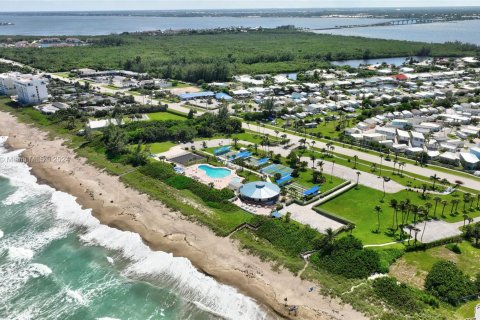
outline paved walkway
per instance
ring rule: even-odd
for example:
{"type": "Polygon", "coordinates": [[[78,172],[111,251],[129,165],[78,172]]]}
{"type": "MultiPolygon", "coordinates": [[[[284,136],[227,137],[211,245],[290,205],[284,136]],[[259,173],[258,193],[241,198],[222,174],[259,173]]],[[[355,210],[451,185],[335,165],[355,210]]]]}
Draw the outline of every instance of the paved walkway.
{"type": "MultiPolygon", "coordinates": [[[[449,223],[444,221],[438,220],[433,220],[431,221],[427,221],[424,234],[422,240],[421,238],[423,229],[425,224],[424,222],[415,224],[415,227],[419,229],[417,237],[418,240],[424,243],[428,243],[446,238],[457,236],[463,233],[459,230],[465,223],[462,221],[454,223],[449,223]]],[[[474,223],[480,221],[480,217],[473,219],[474,223]]],[[[409,234],[409,229],[404,229],[407,234],[409,234]]],[[[412,230],[412,237],[414,240],[414,233],[412,230]]]]}
{"type": "MultiPolygon", "coordinates": [[[[409,172],[428,177],[432,176],[436,174],[442,179],[444,178],[452,182],[459,180],[472,189],[480,190],[480,181],[473,178],[461,177],[455,174],[455,172],[447,173],[434,170],[434,167],[427,168],[413,165],[411,164],[406,164],[404,168],[404,172],[409,172]]],[[[360,160],[365,160],[374,163],[379,163],[379,156],[360,151],[338,146],[335,146],[335,152],[352,157],[356,154],[360,160]]],[[[250,124],[243,122],[242,124],[243,128],[263,134],[269,133],[272,136],[276,136],[275,130],[261,126],[250,124]]],[[[169,108],[181,112],[186,113],[190,110],[188,107],[178,103],[169,103],[169,108]]],[[[124,92],[124,90],[115,90],[99,86],[93,87],[100,92],[114,93],[119,92],[124,92]]],[[[285,133],[292,142],[297,144],[302,137],[291,133],[285,133]]],[[[84,81],[81,79],[66,79],[53,74],[48,74],[54,78],[60,79],[70,83],[84,81]]],[[[10,60],[2,59],[2,62],[21,66],[30,67],[23,64],[10,60]]],[[[315,146],[321,148],[326,148],[326,143],[318,141],[316,141],[315,146]]],[[[134,96],[136,101],[143,103],[145,96],[134,96]]],[[[384,161],[383,164],[388,167],[393,167],[395,163],[384,161]]],[[[200,115],[206,112],[201,111],[197,111],[197,115],[200,115]]],[[[152,100],[152,104],[158,104],[158,101],[152,100]]],[[[313,140],[311,139],[307,139],[309,143],[313,140]]]]}
{"type": "MultiPolygon", "coordinates": [[[[436,174],[442,179],[444,178],[452,182],[459,180],[463,182],[465,186],[469,187],[473,189],[480,190],[480,181],[473,178],[462,177],[455,174],[455,172],[447,173],[434,170],[434,167],[427,168],[413,165],[414,164],[406,164],[403,171],[421,175],[427,178],[436,174]]],[[[351,157],[357,155],[359,160],[363,160],[374,163],[380,163],[380,160],[379,156],[360,151],[342,147],[335,145],[335,149],[334,152],[351,157]]],[[[261,126],[245,123],[243,123],[243,127],[246,129],[264,134],[269,134],[272,136],[276,136],[275,130],[261,126]]],[[[284,132],[279,129],[282,134],[286,134],[288,139],[293,143],[298,144],[300,139],[304,138],[287,132],[284,132]]],[[[327,148],[326,143],[318,141],[315,141],[315,147],[320,148],[327,148]]],[[[394,168],[394,162],[383,161],[383,165],[389,167],[394,168]]],[[[306,138],[308,143],[311,143],[312,139],[306,138]]]]}
{"type": "Polygon", "coordinates": [[[343,224],[322,215],[313,210],[314,205],[302,206],[294,203],[279,211],[284,215],[290,211],[292,219],[305,225],[309,225],[313,228],[317,230],[321,233],[325,233],[328,228],[331,228],[332,230],[336,230],[342,227],[343,224]]]}
{"type": "MultiPolygon", "coordinates": [[[[332,166],[333,168],[333,176],[349,181],[356,184],[357,178],[357,170],[341,165],[319,159],[315,161],[315,168],[321,160],[324,162],[324,174],[332,174],[332,166]]],[[[366,172],[361,172],[359,179],[359,184],[381,191],[383,191],[383,179],[374,174],[366,172]]],[[[175,146],[165,153],[160,154],[168,158],[174,155],[185,153],[185,147],[190,149],[193,145],[197,150],[203,148],[203,141],[197,141],[193,143],[187,143],[175,146]]],[[[215,139],[211,140],[204,140],[208,148],[226,145],[233,145],[233,141],[230,139],[215,139]]],[[[390,181],[385,184],[385,191],[388,193],[396,193],[406,188],[395,181],[390,181]]],[[[275,147],[270,147],[267,149],[284,157],[289,155],[291,151],[296,146],[292,146],[291,149],[284,149],[282,145],[275,147]]],[[[312,162],[309,157],[301,157],[301,161],[306,161],[312,167],[312,162]]],[[[249,145],[252,142],[238,141],[239,144],[249,145]]]]}

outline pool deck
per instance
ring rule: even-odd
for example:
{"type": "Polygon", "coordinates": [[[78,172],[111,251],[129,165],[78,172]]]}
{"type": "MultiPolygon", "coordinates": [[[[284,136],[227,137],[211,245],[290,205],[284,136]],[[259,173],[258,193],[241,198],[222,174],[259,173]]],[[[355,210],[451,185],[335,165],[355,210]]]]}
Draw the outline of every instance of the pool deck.
{"type": "Polygon", "coordinates": [[[272,211],[274,208],[274,206],[267,206],[251,203],[244,202],[240,199],[236,199],[233,203],[244,210],[255,215],[270,216],[272,211]]]}
{"type": "MultiPolygon", "coordinates": [[[[204,170],[199,169],[199,166],[207,164],[197,164],[185,168],[185,175],[196,180],[201,182],[207,185],[213,183],[215,189],[223,189],[228,187],[232,179],[238,178],[243,180],[243,178],[237,175],[234,169],[229,168],[225,167],[222,167],[231,171],[231,175],[224,178],[212,178],[208,176],[204,170]]],[[[210,166],[215,167],[216,166],[210,166]]]]}

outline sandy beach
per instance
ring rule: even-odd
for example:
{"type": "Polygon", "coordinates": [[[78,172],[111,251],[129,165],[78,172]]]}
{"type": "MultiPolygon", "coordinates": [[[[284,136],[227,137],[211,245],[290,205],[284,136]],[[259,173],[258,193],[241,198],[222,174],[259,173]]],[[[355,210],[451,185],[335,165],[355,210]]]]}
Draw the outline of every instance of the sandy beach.
{"type": "Polygon", "coordinates": [[[273,271],[271,265],[240,250],[238,243],[228,238],[217,237],[207,228],[185,218],[181,213],[170,210],[160,202],[151,200],[145,195],[125,186],[117,176],[112,176],[86,163],[85,159],[76,157],[74,151],[64,146],[61,139],[50,140],[47,134],[36,128],[19,122],[14,116],[0,111],[0,135],[9,137],[7,142],[10,147],[16,149],[25,149],[24,156],[31,159],[35,157],[53,157],[70,159],[67,161],[44,162],[38,161],[31,161],[32,172],[41,182],[77,197],[77,202],[84,208],[91,208],[93,213],[102,223],[119,229],[138,233],[152,249],[171,253],[175,256],[186,257],[201,271],[253,298],[271,312],[271,318],[289,318],[287,310],[283,305],[283,299],[287,297],[289,303],[299,306],[299,315],[291,319],[366,319],[365,316],[337,300],[309,291],[311,287],[319,288],[317,284],[302,280],[286,270],[273,271]]]}

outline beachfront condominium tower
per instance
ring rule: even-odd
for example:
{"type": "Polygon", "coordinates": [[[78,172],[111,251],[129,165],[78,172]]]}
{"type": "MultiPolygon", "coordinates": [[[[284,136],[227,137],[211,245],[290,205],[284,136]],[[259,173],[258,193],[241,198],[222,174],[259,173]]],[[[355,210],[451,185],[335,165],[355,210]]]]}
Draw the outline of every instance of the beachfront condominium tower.
{"type": "Polygon", "coordinates": [[[31,76],[27,77],[22,77],[15,80],[14,82],[17,93],[18,98],[18,102],[23,105],[33,105],[40,104],[48,100],[47,81],[43,78],[39,76],[31,76]]]}

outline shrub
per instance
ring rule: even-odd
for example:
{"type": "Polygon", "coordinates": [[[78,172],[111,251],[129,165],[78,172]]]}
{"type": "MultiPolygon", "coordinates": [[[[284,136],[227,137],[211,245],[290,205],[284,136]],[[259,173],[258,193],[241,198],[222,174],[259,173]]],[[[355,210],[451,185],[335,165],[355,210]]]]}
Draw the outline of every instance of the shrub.
{"type": "Polygon", "coordinates": [[[455,306],[466,300],[471,300],[476,298],[477,289],[474,282],[458,268],[455,263],[448,261],[440,261],[435,263],[426,278],[425,285],[426,290],[438,298],[455,306]]]}
{"type": "Polygon", "coordinates": [[[322,239],[322,235],[314,229],[308,226],[302,226],[293,222],[286,222],[282,220],[263,218],[258,218],[251,222],[260,226],[256,232],[256,234],[260,237],[265,239],[291,256],[297,256],[301,253],[308,251],[313,250],[316,243],[317,243],[322,239]]]}
{"type": "Polygon", "coordinates": [[[439,307],[439,302],[435,297],[418,290],[412,288],[403,283],[399,284],[395,278],[389,277],[381,277],[383,278],[378,278],[373,281],[372,286],[376,295],[390,306],[396,309],[401,309],[404,313],[413,314],[419,312],[427,305],[434,307],[439,307]]]}
{"type": "Polygon", "coordinates": [[[228,211],[232,210],[226,201],[234,197],[234,193],[232,190],[226,189],[219,190],[210,188],[204,184],[182,175],[176,174],[173,168],[170,164],[162,162],[152,162],[141,168],[140,172],[153,178],[161,180],[170,186],[176,189],[181,190],[187,189],[200,198],[208,205],[215,208],[224,208],[228,211]],[[212,203],[218,203],[215,205],[212,203]]]}
{"type": "Polygon", "coordinates": [[[341,275],[347,278],[365,278],[375,273],[383,272],[382,271],[379,254],[375,251],[368,249],[364,249],[361,241],[350,235],[335,241],[331,244],[325,246],[319,253],[312,255],[311,260],[314,265],[330,272],[341,275]]]}
{"type": "Polygon", "coordinates": [[[420,304],[416,300],[416,298],[405,284],[397,284],[396,278],[386,277],[378,278],[374,280],[372,285],[375,293],[378,297],[394,308],[397,308],[409,313],[417,313],[420,309],[420,304]]]}
{"type": "Polygon", "coordinates": [[[451,251],[457,254],[461,254],[461,250],[459,246],[456,244],[447,244],[445,247],[451,251]]]}
{"type": "Polygon", "coordinates": [[[380,259],[381,271],[383,273],[387,273],[389,270],[390,265],[392,264],[398,259],[403,256],[404,252],[404,250],[398,249],[384,249],[376,251],[378,254],[380,259]]]}

